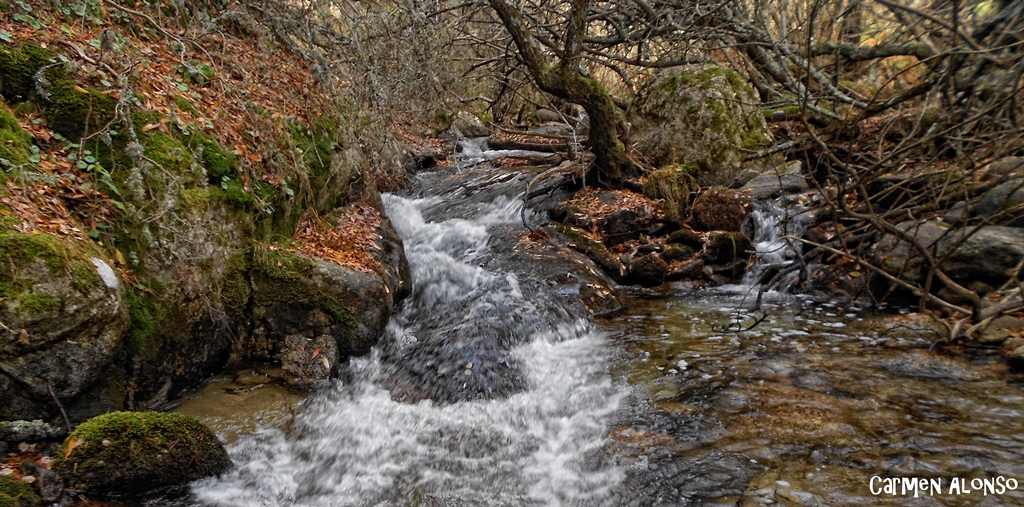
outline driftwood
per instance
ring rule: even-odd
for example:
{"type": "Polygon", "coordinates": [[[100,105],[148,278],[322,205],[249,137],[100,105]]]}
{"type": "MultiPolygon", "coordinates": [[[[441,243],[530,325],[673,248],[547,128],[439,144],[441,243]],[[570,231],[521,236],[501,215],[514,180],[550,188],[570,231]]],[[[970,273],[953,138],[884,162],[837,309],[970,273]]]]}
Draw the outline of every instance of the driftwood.
{"type": "Polygon", "coordinates": [[[488,143],[492,149],[505,150],[522,150],[539,152],[554,153],[560,152],[565,154],[569,149],[569,141],[564,140],[533,136],[494,134],[488,138],[488,143]]]}

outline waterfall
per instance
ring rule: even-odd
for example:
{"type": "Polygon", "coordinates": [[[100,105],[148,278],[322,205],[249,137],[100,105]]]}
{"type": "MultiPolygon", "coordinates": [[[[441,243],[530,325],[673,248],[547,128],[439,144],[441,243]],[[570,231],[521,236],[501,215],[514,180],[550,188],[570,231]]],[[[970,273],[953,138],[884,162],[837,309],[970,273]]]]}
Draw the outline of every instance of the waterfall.
{"type": "MultiPolygon", "coordinates": [[[[773,266],[786,267],[792,264],[802,252],[802,243],[792,238],[800,237],[814,218],[806,206],[792,200],[791,196],[784,196],[776,199],[761,199],[754,201],[752,210],[745,219],[741,228],[750,236],[755,250],[742,281],[743,286],[757,285],[768,269],[773,266]]],[[[783,283],[783,288],[789,284],[783,283]]]]}

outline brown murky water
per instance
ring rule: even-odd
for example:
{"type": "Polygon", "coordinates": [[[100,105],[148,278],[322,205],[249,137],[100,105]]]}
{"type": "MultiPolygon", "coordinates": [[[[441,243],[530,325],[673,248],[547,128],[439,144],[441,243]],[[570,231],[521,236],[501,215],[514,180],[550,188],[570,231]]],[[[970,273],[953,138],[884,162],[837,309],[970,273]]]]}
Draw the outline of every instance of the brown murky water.
{"type": "Polygon", "coordinates": [[[855,307],[795,298],[780,300],[769,306],[769,318],[752,330],[738,333],[723,332],[742,296],[719,291],[699,291],[667,298],[630,300],[626,314],[608,321],[624,354],[613,373],[633,387],[631,410],[610,433],[612,453],[638,460],[630,479],[651,505],[1020,505],[1024,503],[1024,397],[1018,378],[1009,375],[995,352],[952,350],[931,352],[927,349],[936,336],[912,317],[873,316],[855,307]],[[941,479],[941,489],[920,488],[903,493],[902,478],[941,479]],[[887,494],[883,487],[890,478],[900,478],[894,494],[887,494]],[[986,477],[996,491],[984,489],[986,477]],[[950,490],[955,477],[960,487],[950,490]]]}
{"type": "Polygon", "coordinates": [[[291,388],[286,385],[283,373],[278,367],[255,365],[253,367],[230,375],[219,375],[208,380],[201,389],[184,397],[173,411],[197,417],[214,431],[226,443],[232,443],[242,436],[250,434],[260,427],[284,428],[290,424],[294,416],[299,413],[311,393],[307,390],[291,388]]]}

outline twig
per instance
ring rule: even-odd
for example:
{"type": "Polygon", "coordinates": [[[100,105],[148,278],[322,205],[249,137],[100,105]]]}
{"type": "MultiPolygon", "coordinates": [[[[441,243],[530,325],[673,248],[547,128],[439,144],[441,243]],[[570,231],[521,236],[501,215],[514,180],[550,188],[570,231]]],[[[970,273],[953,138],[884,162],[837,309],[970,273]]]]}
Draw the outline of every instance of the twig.
{"type": "Polygon", "coordinates": [[[49,382],[46,385],[49,394],[59,409],[64,420],[67,429],[70,434],[71,431],[71,425],[68,417],[61,403],[55,394],[49,382]]]}
{"type": "Polygon", "coordinates": [[[128,8],[112,0],[103,0],[105,4],[132,15],[143,18],[159,32],[167,37],[182,43],[182,39],[178,36],[174,35],[167,31],[157,22],[150,16],[142,12],[128,8]]]}

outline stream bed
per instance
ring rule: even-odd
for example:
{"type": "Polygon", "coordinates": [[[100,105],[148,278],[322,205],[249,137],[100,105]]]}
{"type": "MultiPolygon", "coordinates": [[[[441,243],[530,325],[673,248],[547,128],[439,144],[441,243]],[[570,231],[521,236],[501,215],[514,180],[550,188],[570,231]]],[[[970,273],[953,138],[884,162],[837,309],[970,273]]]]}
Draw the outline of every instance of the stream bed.
{"type": "Polygon", "coordinates": [[[766,319],[749,331],[733,332],[729,324],[757,296],[741,285],[697,290],[680,283],[654,291],[619,294],[624,309],[595,319],[582,301],[603,295],[592,276],[557,252],[525,242],[524,219],[539,225],[544,217],[522,212],[521,193],[530,176],[483,166],[420,175],[408,193],[384,196],[387,212],[404,241],[414,278],[414,292],[392,319],[385,336],[369,356],[352,359],[344,375],[303,402],[280,391],[271,398],[288,413],[260,414],[258,423],[217,413],[204,417],[204,407],[224,409],[228,399],[252,391],[236,387],[206,389],[178,408],[215,423],[218,433],[234,440],[227,447],[236,467],[222,477],[194,483],[191,497],[175,505],[230,506],[485,506],[824,505],[1024,505],[1024,486],[994,494],[948,494],[952,478],[1024,478],[1024,391],[993,353],[945,354],[928,351],[933,339],[908,316],[879,316],[857,306],[773,293],[766,295],[766,319]],[[942,479],[940,494],[873,495],[871,477],[942,479]]]}

